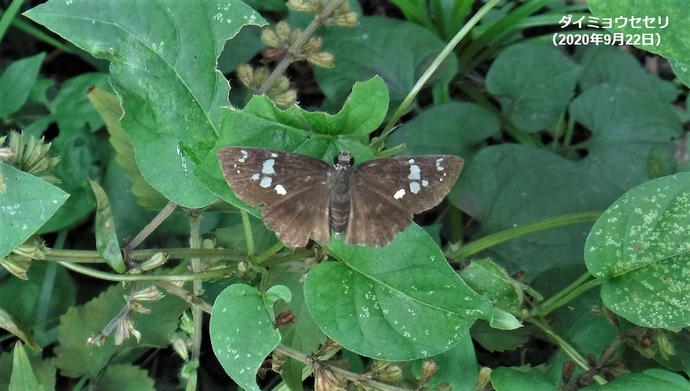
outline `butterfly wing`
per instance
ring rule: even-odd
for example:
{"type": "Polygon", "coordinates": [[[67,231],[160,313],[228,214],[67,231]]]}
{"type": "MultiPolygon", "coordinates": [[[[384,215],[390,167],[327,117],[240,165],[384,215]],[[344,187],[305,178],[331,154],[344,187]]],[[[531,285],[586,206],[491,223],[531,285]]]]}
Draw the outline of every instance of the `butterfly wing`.
{"type": "Polygon", "coordinates": [[[350,183],[351,205],[348,226],[345,232],[345,241],[349,244],[358,244],[376,247],[387,245],[396,234],[403,230],[412,222],[413,216],[439,204],[452,188],[463,166],[463,160],[457,157],[448,155],[429,155],[425,156],[397,157],[372,160],[355,167],[352,173],[353,177],[350,183]]]}
{"type": "Polygon", "coordinates": [[[272,150],[237,147],[226,147],[218,150],[218,158],[225,178],[230,187],[240,200],[254,206],[265,205],[262,211],[262,218],[267,227],[275,232],[286,245],[293,248],[306,246],[311,236],[316,240],[326,242],[330,240],[329,211],[330,194],[326,181],[332,168],[321,160],[303,155],[272,150]]]}

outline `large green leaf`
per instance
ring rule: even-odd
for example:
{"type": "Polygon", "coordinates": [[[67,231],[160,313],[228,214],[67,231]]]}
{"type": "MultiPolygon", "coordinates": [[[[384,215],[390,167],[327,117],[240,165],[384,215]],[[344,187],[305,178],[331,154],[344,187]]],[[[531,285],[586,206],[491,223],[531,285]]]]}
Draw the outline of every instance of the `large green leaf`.
{"type": "Polygon", "coordinates": [[[347,349],[365,356],[395,361],[408,360],[435,355],[450,349],[467,333],[472,323],[479,318],[490,320],[493,316],[490,301],[467,287],[448,264],[434,241],[419,226],[413,225],[399,234],[387,247],[377,248],[345,245],[341,240],[333,240],[327,248],[339,262],[322,263],[310,270],[304,287],[306,303],[314,319],[324,333],[347,349]]]}
{"type": "Polygon", "coordinates": [[[540,44],[531,42],[511,46],[504,50],[492,64],[486,79],[486,86],[489,92],[500,97],[502,109],[506,117],[510,119],[515,126],[527,132],[536,132],[544,129],[552,125],[564,115],[565,109],[573,95],[578,75],[579,67],[559,50],[547,44],[540,44]],[[538,73],[533,71],[539,69],[538,73]]]}
{"type": "Polygon", "coordinates": [[[147,306],[152,310],[149,314],[133,314],[132,318],[135,328],[141,332],[141,341],[131,338],[118,346],[113,343],[114,336],[110,336],[103,346],[87,345],[87,339],[96,335],[120,312],[125,304],[123,297],[127,294],[121,285],[113,285],[96,298],[83,305],[70,308],[60,319],[58,346],[55,349],[55,364],[64,376],[75,377],[86,376],[93,379],[119,354],[130,352],[136,348],[167,347],[170,343],[170,337],[177,328],[182,311],[188,306],[183,300],[173,296],[169,296],[147,306]]]}
{"type": "MultiPolygon", "coordinates": [[[[506,144],[484,148],[467,162],[455,188],[448,199],[481,223],[480,237],[519,225],[566,214],[604,209],[624,191],[594,171],[583,170],[578,164],[545,150],[513,144],[506,144]]],[[[578,224],[539,232],[505,242],[493,247],[482,254],[491,257],[511,273],[521,269],[532,278],[542,271],[554,267],[581,264],[585,235],[590,230],[591,224],[578,224]]]]}
{"type": "MultiPolygon", "coordinates": [[[[428,66],[444,47],[444,42],[430,31],[413,23],[387,18],[362,16],[358,26],[354,28],[332,28],[323,33],[324,49],[335,55],[334,67],[329,69],[315,68],[315,75],[321,89],[329,100],[329,105],[337,107],[344,101],[347,93],[356,81],[368,80],[377,74],[384,79],[390,92],[392,108],[398,106],[428,66]]],[[[431,83],[446,84],[453,78],[457,69],[457,59],[453,56],[449,56],[436,73],[431,83]]]]}
{"type": "Polygon", "coordinates": [[[8,253],[21,244],[40,228],[57,210],[65,201],[70,196],[58,188],[30,174],[23,172],[5,164],[0,163],[0,176],[5,184],[5,191],[0,191],[0,258],[5,257],[8,253]]]}
{"type": "Polygon", "coordinates": [[[386,141],[388,148],[403,143],[408,147],[404,153],[409,155],[428,154],[450,154],[466,158],[473,154],[477,144],[497,134],[500,129],[500,120],[496,115],[476,104],[464,102],[450,102],[443,104],[431,106],[409,121],[397,128],[386,141]]]}
{"type": "Polygon", "coordinates": [[[31,57],[15,61],[0,75],[0,118],[3,118],[19,110],[26,102],[32,87],[36,81],[42,61],[46,54],[42,53],[31,57]]]}
{"type": "Polygon", "coordinates": [[[612,27],[608,32],[622,35],[623,39],[644,50],[664,56],[668,59],[676,74],[685,85],[690,85],[690,44],[687,39],[687,27],[690,23],[690,13],[678,11],[688,4],[682,0],[620,0],[616,1],[604,0],[589,0],[587,3],[593,15],[602,22],[606,19],[612,20],[612,27]],[[646,43],[641,39],[646,36],[646,43]],[[620,19],[625,18],[625,23],[620,19]]]}
{"type": "Polygon", "coordinates": [[[131,138],[137,162],[145,179],[155,188],[171,200],[186,207],[202,208],[215,200],[216,196],[207,190],[192,173],[205,155],[211,152],[218,134],[221,120],[221,107],[228,105],[228,83],[216,69],[216,60],[226,41],[234,36],[243,25],[264,23],[260,16],[239,0],[224,1],[212,0],[189,2],[170,0],[155,2],[144,2],[133,0],[97,3],[83,0],[64,2],[53,0],[32,9],[25,14],[35,21],[44,25],[93,55],[111,61],[111,83],[120,97],[125,114],[122,120],[122,126],[131,138]]]}
{"type": "Polygon", "coordinates": [[[657,179],[632,189],[615,202],[597,221],[589,234],[585,248],[585,261],[590,272],[596,277],[605,280],[601,293],[604,302],[611,310],[635,324],[647,327],[685,328],[690,325],[690,292],[687,288],[690,278],[685,271],[690,270],[690,216],[690,173],[682,173],[657,179]]]}
{"type": "Polygon", "coordinates": [[[275,317],[273,307],[277,299],[291,301],[290,291],[285,286],[273,286],[264,295],[247,284],[236,283],[228,287],[218,295],[214,304],[209,327],[211,341],[215,355],[225,370],[239,386],[246,390],[253,391],[259,391],[255,378],[258,370],[267,355],[273,351],[280,341],[280,334],[273,323],[275,317]]]}

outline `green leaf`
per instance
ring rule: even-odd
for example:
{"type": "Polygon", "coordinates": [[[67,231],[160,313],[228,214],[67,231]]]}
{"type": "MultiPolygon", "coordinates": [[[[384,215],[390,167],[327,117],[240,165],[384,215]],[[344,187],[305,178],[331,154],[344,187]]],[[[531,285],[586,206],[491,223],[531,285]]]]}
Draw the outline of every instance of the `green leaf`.
{"type": "Polygon", "coordinates": [[[4,329],[20,339],[30,347],[35,350],[41,350],[41,347],[38,345],[33,336],[30,329],[18,319],[4,309],[0,307],[0,329],[4,329]]]}
{"type": "Polygon", "coordinates": [[[262,294],[254,288],[246,284],[236,283],[228,287],[219,294],[214,303],[209,326],[211,342],[216,356],[228,375],[243,389],[251,391],[259,391],[255,378],[258,370],[267,355],[271,353],[280,342],[280,334],[273,324],[273,305],[277,299],[290,300],[289,290],[283,286],[273,286],[266,294],[262,294]]]}
{"type": "Polygon", "coordinates": [[[514,312],[519,312],[524,298],[524,293],[521,284],[511,278],[507,272],[489,259],[483,259],[472,263],[463,270],[460,275],[464,282],[474,291],[491,299],[494,306],[514,312]]]}
{"type": "Polygon", "coordinates": [[[346,245],[340,240],[332,240],[327,249],[339,262],[321,263],[309,271],[304,288],[307,305],[314,319],[324,333],[347,349],[364,356],[395,361],[408,360],[435,355],[451,348],[467,333],[470,326],[477,318],[491,319],[492,309],[488,299],[477,294],[467,287],[447,263],[440,250],[429,236],[419,227],[414,224],[400,234],[387,246],[379,248],[346,245]]]}
{"type": "Polygon", "coordinates": [[[119,285],[113,285],[96,298],[83,305],[70,308],[60,319],[58,345],[55,349],[55,363],[63,375],[70,377],[86,376],[92,379],[96,378],[106,365],[117,355],[129,352],[136,348],[167,347],[170,343],[170,336],[177,329],[180,315],[187,306],[183,300],[173,296],[167,296],[149,306],[152,311],[148,314],[133,314],[132,318],[135,328],[142,333],[139,344],[133,337],[118,346],[114,345],[112,335],[103,346],[87,345],[87,339],[99,333],[121,310],[125,304],[124,296],[127,292],[119,285]]]}
{"type": "Polygon", "coordinates": [[[88,98],[103,120],[110,135],[109,141],[116,153],[115,159],[124,169],[127,177],[132,181],[131,192],[136,196],[137,200],[141,205],[150,209],[161,209],[166,205],[167,201],[163,196],[149,185],[143,177],[136,163],[133,147],[131,141],[121,126],[119,120],[122,116],[122,109],[115,95],[111,94],[106,91],[99,88],[92,88],[88,94],[88,98]]]}
{"type": "Polygon", "coordinates": [[[91,186],[97,201],[97,207],[94,225],[96,241],[96,247],[99,254],[111,268],[119,273],[123,273],[127,271],[122,254],[117,236],[113,217],[108,198],[104,191],[96,182],[89,180],[91,186]]]}
{"type": "MultiPolygon", "coordinates": [[[[429,358],[437,364],[438,369],[431,380],[424,386],[428,389],[433,389],[442,383],[447,382],[452,386],[452,390],[473,390],[477,382],[477,378],[479,374],[479,367],[472,338],[467,334],[460,339],[459,343],[449,350],[438,355],[429,358]]],[[[412,371],[415,377],[419,380],[421,373],[422,363],[427,359],[421,359],[412,363],[412,371]]]]}
{"type": "Polygon", "coordinates": [[[666,57],[672,65],[676,74],[686,86],[690,86],[690,73],[688,57],[689,49],[687,39],[687,27],[690,23],[690,14],[677,11],[686,4],[683,0],[669,0],[655,1],[645,0],[623,1],[590,0],[587,3],[593,15],[601,22],[606,18],[612,19],[614,28],[608,30],[612,33],[621,34],[629,40],[633,41],[634,46],[650,52],[666,57]],[[645,36],[654,35],[653,41],[646,44],[636,38],[645,36]],[[650,28],[646,28],[644,18],[652,19],[650,28]],[[632,17],[643,19],[634,25],[631,21],[632,17]],[[615,20],[622,17],[628,21],[624,24],[615,20]]]}
{"type": "Polygon", "coordinates": [[[103,374],[104,375],[90,386],[103,391],[128,391],[132,390],[143,391],[155,391],[154,380],[149,377],[146,370],[127,364],[115,364],[108,367],[103,374]]]}
{"type": "Polygon", "coordinates": [[[500,129],[500,120],[493,113],[474,103],[458,102],[450,102],[445,104],[435,105],[423,111],[418,115],[398,128],[388,137],[386,144],[390,147],[400,144],[405,143],[407,147],[405,154],[411,155],[430,154],[450,154],[465,157],[472,155],[477,144],[490,137],[497,135],[500,129]]]}
{"type": "Polygon", "coordinates": [[[52,141],[51,153],[60,157],[60,161],[54,170],[54,174],[61,180],[59,187],[70,194],[70,198],[65,204],[41,229],[41,233],[50,232],[74,225],[86,219],[93,211],[96,205],[92,190],[88,183],[88,177],[97,179],[102,176],[103,170],[101,159],[106,159],[110,152],[107,144],[102,134],[95,134],[84,126],[73,128],[64,128],[60,130],[60,135],[52,141]]]}
{"type": "MultiPolygon", "coordinates": [[[[481,229],[475,236],[480,237],[505,230],[515,226],[565,214],[606,209],[625,189],[617,188],[616,183],[604,177],[596,170],[586,171],[579,165],[556,154],[541,149],[513,144],[486,147],[467,161],[457,184],[448,197],[450,201],[481,223],[481,229]]],[[[478,257],[489,257],[511,273],[517,270],[526,271],[528,281],[546,269],[582,263],[582,250],[585,238],[592,224],[584,223],[550,229],[517,238],[494,246],[478,255],[478,257]]]]}
{"type": "Polygon", "coordinates": [[[593,134],[587,143],[589,154],[582,162],[591,170],[597,172],[607,180],[620,186],[624,191],[650,179],[648,168],[648,158],[654,147],[664,151],[666,156],[672,157],[672,138],[682,135],[682,124],[668,103],[659,99],[657,95],[624,85],[616,84],[603,84],[588,89],[571,102],[570,111],[573,119],[590,130],[593,134]]]}
{"type": "Polygon", "coordinates": [[[546,44],[528,42],[510,46],[501,53],[493,63],[487,75],[486,86],[489,92],[500,97],[504,114],[519,128],[527,132],[538,132],[552,125],[564,115],[565,110],[573,95],[578,75],[579,67],[558,49],[546,44]]]}
{"type": "Polygon", "coordinates": [[[610,391],[648,390],[653,391],[686,391],[690,390],[690,385],[685,377],[679,374],[664,369],[656,368],[652,368],[639,373],[623,373],[613,381],[605,385],[594,385],[581,389],[583,391],[597,391],[601,390],[610,391]]]}
{"type": "MultiPolygon", "coordinates": [[[[383,78],[390,92],[391,106],[397,107],[429,65],[444,47],[444,42],[427,29],[409,22],[387,18],[362,16],[359,25],[353,28],[345,28],[337,27],[329,29],[323,33],[324,49],[335,56],[334,67],[329,69],[315,68],[314,72],[319,85],[329,101],[330,107],[338,107],[344,99],[347,93],[356,81],[367,80],[377,75],[383,78]]],[[[441,66],[429,84],[448,84],[454,76],[458,66],[455,56],[450,56],[441,66]]]]}
{"type": "Polygon", "coordinates": [[[4,233],[0,237],[0,258],[5,257],[8,253],[21,244],[39,229],[57,210],[65,201],[69,195],[58,188],[30,174],[18,170],[13,167],[0,163],[0,176],[4,180],[6,187],[5,191],[0,193],[0,232],[4,233]]]}
{"type": "MultiPolygon", "coordinates": [[[[266,284],[271,286],[278,285],[283,285],[288,287],[292,293],[292,299],[289,303],[283,302],[276,303],[275,312],[279,313],[286,310],[290,310],[296,319],[295,323],[280,329],[281,337],[281,343],[308,355],[317,352],[320,345],[326,341],[326,337],[314,321],[305,302],[302,275],[298,270],[292,270],[294,266],[279,265],[268,269],[266,284]]],[[[282,366],[281,377],[292,391],[302,390],[302,371],[305,365],[298,361],[288,357],[282,366]]]]}
{"type": "Polygon", "coordinates": [[[28,357],[21,343],[19,342],[14,346],[13,353],[13,366],[9,386],[9,391],[42,391],[44,389],[38,381],[32,369],[32,367],[28,357]]]}
{"type": "Polygon", "coordinates": [[[496,391],[555,391],[556,389],[552,381],[537,369],[533,368],[526,368],[522,371],[521,368],[497,367],[491,373],[491,384],[496,391]]]}
{"type": "Polygon", "coordinates": [[[216,60],[226,41],[234,36],[244,24],[264,24],[260,16],[239,0],[226,1],[210,0],[187,3],[183,6],[171,0],[156,2],[143,2],[130,0],[100,4],[82,0],[75,0],[68,3],[52,0],[25,13],[29,18],[46,26],[98,58],[106,58],[111,62],[111,83],[120,97],[125,114],[121,121],[133,144],[137,163],[145,180],[172,201],[189,208],[202,208],[217,199],[197,179],[192,173],[204,157],[211,152],[218,134],[221,117],[221,107],[228,105],[228,82],[215,70],[216,60]]]}
{"type": "Polygon", "coordinates": [[[32,87],[37,79],[42,61],[46,53],[41,53],[34,56],[15,61],[11,64],[7,68],[0,77],[0,118],[3,118],[18,111],[26,102],[32,87]]]}
{"type": "Polygon", "coordinates": [[[690,224],[690,173],[682,173],[650,181],[631,190],[618,199],[597,221],[588,236],[585,248],[585,261],[589,271],[596,277],[605,280],[601,292],[605,305],[619,315],[640,326],[659,328],[685,327],[690,325],[690,290],[686,289],[689,279],[684,270],[690,269],[690,231],[686,229],[690,224]]]}
{"type": "MultiPolygon", "coordinates": [[[[295,106],[285,110],[278,109],[266,96],[254,96],[243,110],[229,108],[223,111],[222,131],[217,144],[217,148],[230,145],[236,145],[284,150],[308,155],[329,161],[342,150],[350,150],[358,163],[374,158],[374,154],[369,148],[354,140],[340,137],[341,135],[353,137],[366,136],[375,130],[383,120],[388,104],[386,88],[381,78],[374,77],[366,82],[356,83],[347,101],[341,110],[335,115],[319,112],[310,112],[295,106]]],[[[236,198],[229,188],[223,177],[216,155],[208,155],[201,168],[197,173],[206,186],[231,204],[243,208],[259,218],[259,212],[236,198]]]]}
{"type": "Polygon", "coordinates": [[[583,91],[601,84],[618,84],[644,92],[647,96],[651,92],[655,93],[660,101],[671,102],[675,99],[679,92],[672,82],[666,81],[648,73],[634,55],[617,47],[601,45],[597,46],[584,46],[582,56],[579,61],[582,67],[579,77],[579,86],[583,91]]]}
{"type": "Polygon", "coordinates": [[[88,93],[91,88],[98,88],[107,91],[112,91],[108,82],[108,75],[104,73],[86,73],[70,79],[60,85],[60,90],[54,100],[49,104],[52,118],[57,122],[58,126],[61,130],[86,128],[88,132],[95,132],[103,126],[104,122],[88,99],[88,93]]]}
{"type": "MultiPolygon", "coordinates": [[[[66,312],[68,308],[75,305],[77,286],[63,267],[45,262],[33,262],[28,271],[26,280],[16,278],[6,279],[0,283],[0,308],[4,309],[20,322],[28,327],[34,333],[31,337],[36,339],[38,344],[44,346],[55,341],[56,335],[53,330],[58,324],[58,317],[66,312]],[[16,292],[22,292],[18,296],[16,292]]],[[[28,345],[33,348],[33,344],[25,340],[28,345]]]]}

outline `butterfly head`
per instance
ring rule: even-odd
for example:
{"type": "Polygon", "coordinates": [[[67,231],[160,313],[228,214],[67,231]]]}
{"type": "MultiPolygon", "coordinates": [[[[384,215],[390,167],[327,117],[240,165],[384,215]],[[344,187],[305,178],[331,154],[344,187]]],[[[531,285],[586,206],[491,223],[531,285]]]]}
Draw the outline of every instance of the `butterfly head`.
{"type": "Polygon", "coordinates": [[[354,163],[354,158],[349,151],[341,151],[334,159],[334,167],[337,169],[344,169],[352,167],[354,163]]]}

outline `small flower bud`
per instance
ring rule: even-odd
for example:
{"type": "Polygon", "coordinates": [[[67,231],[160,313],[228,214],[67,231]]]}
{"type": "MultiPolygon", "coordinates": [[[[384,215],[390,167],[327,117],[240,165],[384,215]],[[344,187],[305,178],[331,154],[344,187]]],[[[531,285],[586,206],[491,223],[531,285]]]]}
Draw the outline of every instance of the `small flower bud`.
{"type": "Polygon", "coordinates": [[[329,19],[330,24],[345,27],[356,27],[359,23],[359,15],[355,12],[348,12],[341,14],[335,15],[329,19]]]}
{"type": "Polygon", "coordinates": [[[312,53],[307,57],[307,61],[317,66],[324,68],[328,68],[333,67],[334,57],[331,53],[325,52],[320,52],[318,53],[312,53]]]}
{"type": "Polygon", "coordinates": [[[187,346],[184,340],[180,338],[177,338],[172,341],[172,346],[176,353],[181,357],[183,361],[185,361],[189,360],[189,356],[187,346]]]}
{"type": "Polygon", "coordinates": [[[277,48],[281,47],[283,43],[274,30],[270,28],[264,28],[261,32],[260,40],[268,46],[273,48],[277,48]]]}
{"type": "Polygon", "coordinates": [[[276,103],[274,104],[285,107],[291,107],[297,103],[297,94],[295,90],[289,90],[285,92],[274,96],[272,96],[272,100],[276,103]]]}
{"type": "Polygon", "coordinates": [[[312,12],[316,11],[314,6],[311,2],[302,0],[288,0],[287,5],[288,8],[294,11],[301,12],[312,12]]]}
{"type": "Polygon", "coordinates": [[[431,379],[438,369],[437,365],[434,361],[429,359],[424,361],[422,365],[422,369],[420,377],[420,383],[424,385],[428,383],[431,379]]]}
{"type": "Polygon", "coordinates": [[[277,36],[280,41],[280,44],[273,47],[279,47],[286,43],[290,44],[290,38],[292,29],[289,23],[284,21],[281,21],[276,24],[275,28],[275,32],[277,36]]]}
{"type": "Polygon", "coordinates": [[[275,317],[274,322],[274,326],[277,328],[283,328],[288,326],[296,322],[296,318],[294,314],[289,310],[285,310],[280,313],[275,317]]]}
{"type": "Polygon", "coordinates": [[[238,77],[244,86],[248,88],[252,88],[253,84],[254,75],[254,71],[252,67],[248,64],[242,64],[238,66],[236,71],[238,77]]]}
{"type": "Polygon", "coordinates": [[[140,265],[140,271],[146,271],[154,269],[157,267],[161,266],[167,262],[168,257],[161,252],[157,252],[146,261],[140,265]]]}
{"type": "Polygon", "coordinates": [[[159,300],[165,296],[154,286],[152,285],[134,292],[129,295],[129,300],[133,302],[142,301],[155,301],[159,300]]]}

